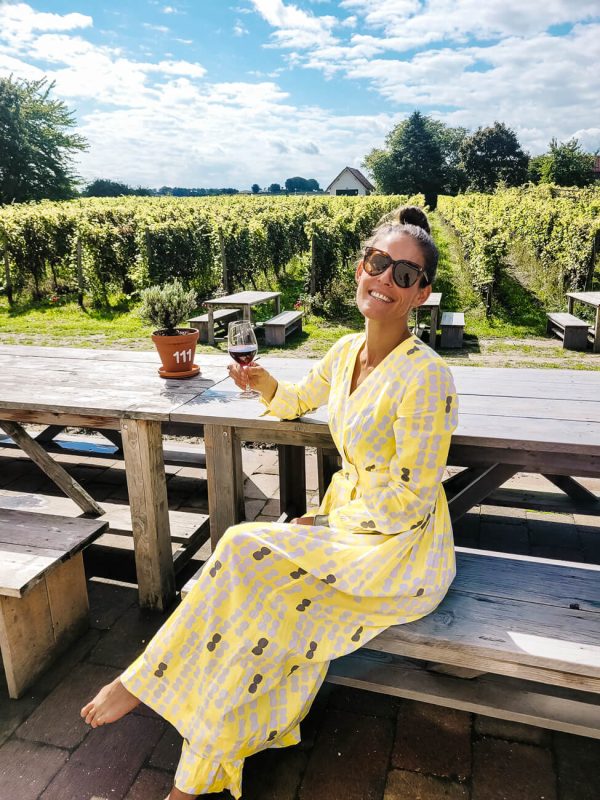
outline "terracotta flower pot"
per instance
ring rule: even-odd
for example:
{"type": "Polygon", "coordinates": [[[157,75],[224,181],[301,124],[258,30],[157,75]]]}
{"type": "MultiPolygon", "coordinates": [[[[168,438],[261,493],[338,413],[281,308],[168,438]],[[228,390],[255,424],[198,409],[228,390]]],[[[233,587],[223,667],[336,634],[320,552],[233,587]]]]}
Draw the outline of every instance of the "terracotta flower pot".
{"type": "Polygon", "coordinates": [[[198,330],[194,328],[180,329],[178,335],[166,335],[156,331],[152,334],[152,339],[157,349],[163,365],[159,370],[159,374],[163,377],[172,377],[177,378],[190,377],[199,373],[200,369],[194,362],[196,346],[199,334],[198,330]]]}

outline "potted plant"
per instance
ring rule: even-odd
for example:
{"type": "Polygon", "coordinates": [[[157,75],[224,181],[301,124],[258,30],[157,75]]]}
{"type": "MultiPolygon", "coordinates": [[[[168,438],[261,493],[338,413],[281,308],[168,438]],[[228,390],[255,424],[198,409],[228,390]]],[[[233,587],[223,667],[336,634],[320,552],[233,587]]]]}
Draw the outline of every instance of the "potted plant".
{"type": "Polygon", "coordinates": [[[200,369],[194,362],[195,351],[199,333],[198,329],[178,326],[183,320],[187,320],[197,304],[196,293],[192,290],[186,290],[179,280],[175,280],[163,286],[152,286],[142,291],[141,296],[142,302],[139,312],[141,318],[156,327],[151,337],[157,349],[163,365],[158,371],[161,376],[167,378],[179,378],[190,377],[199,373],[200,369]]]}

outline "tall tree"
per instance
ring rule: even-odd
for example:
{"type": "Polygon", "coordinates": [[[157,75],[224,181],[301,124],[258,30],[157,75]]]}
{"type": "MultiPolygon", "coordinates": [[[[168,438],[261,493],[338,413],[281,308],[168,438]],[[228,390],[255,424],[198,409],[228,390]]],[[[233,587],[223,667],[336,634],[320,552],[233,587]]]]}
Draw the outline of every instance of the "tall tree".
{"type": "MultiPolygon", "coordinates": [[[[563,186],[574,186],[583,187],[592,183],[594,179],[593,170],[594,156],[582,150],[578,140],[574,138],[565,142],[559,142],[553,138],[549,145],[549,152],[535,160],[539,174],[539,181],[543,183],[551,183],[563,186]]],[[[530,174],[534,171],[530,163],[530,174]]]]}
{"type": "Polygon", "coordinates": [[[432,209],[436,207],[438,194],[444,191],[445,177],[445,164],[439,137],[439,132],[428,118],[416,110],[404,121],[398,124],[386,137],[386,149],[373,149],[365,158],[363,163],[372,175],[379,190],[387,194],[413,194],[421,192],[425,195],[425,202],[432,209]]]}
{"type": "Polygon", "coordinates": [[[68,131],[76,125],[72,114],[62,101],[49,98],[55,83],[48,83],[46,78],[30,81],[11,78],[0,78],[0,204],[43,199],[63,199],[73,196],[76,177],[72,171],[72,160],[75,152],[87,149],[86,139],[79,135],[68,131]]]}
{"type": "Polygon", "coordinates": [[[251,190],[253,194],[256,194],[260,192],[260,187],[257,183],[253,183],[251,187],[251,190]]]}
{"type": "Polygon", "coordinates": [[[462,162],[467,176],[469,188],[477,191],[492,192],[501,181],[509,186],[518,186],[527,181],[528,156],[521,148],[515,132],[502,123],[495,122],[493,126],[481,127],[470,136],[465,139],[461,147],[462,162]]]}
{"type": "Polygon", "coordinates": [[[308,179],[298,176],[286,179],[285,184],[285,189],[289,192],[310,192],[319,190],[319,183],[314,178],[308,179]]]}

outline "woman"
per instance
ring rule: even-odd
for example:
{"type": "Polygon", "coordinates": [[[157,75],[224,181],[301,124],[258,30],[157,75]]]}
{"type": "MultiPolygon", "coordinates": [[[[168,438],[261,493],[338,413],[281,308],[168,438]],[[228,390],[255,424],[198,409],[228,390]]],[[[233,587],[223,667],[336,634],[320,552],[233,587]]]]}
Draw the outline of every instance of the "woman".
{"type": "MultiPolygon", "coordinates": [[[[452,531],[441,481],[458,409],[450,370],[436,354],[408,331],[410,309],[422,304],[430,294],[438,257],[424,213],[409,206],[375,230],[356,269],[357,306],[365,318],[365,333],[343,337],[297,386],[277,381],[258,364],[248,368],[249,381],[259,392],[272,414],[291,419],[328,402],[330,430],[342,459],[342,469],[336,473],[317,513],[286,524],[257,522],[233,526],[224,534],[190,594],[152,640],[142,656],[80,712],[92,727],[115,721],[143,701],[171,722],[185,738],[170,800],[182,800],[226,788],[239,799],[243,758],[265,748],[291,745],[300,741],[299,726],[324,678],[330,660],[359,648],[387,627],[415,620],[431,612],[443,598],[455,574],[452,531]]],[[[229,371],[239,387],[246,385],[242,368],[233,364],[229,371]]]]}

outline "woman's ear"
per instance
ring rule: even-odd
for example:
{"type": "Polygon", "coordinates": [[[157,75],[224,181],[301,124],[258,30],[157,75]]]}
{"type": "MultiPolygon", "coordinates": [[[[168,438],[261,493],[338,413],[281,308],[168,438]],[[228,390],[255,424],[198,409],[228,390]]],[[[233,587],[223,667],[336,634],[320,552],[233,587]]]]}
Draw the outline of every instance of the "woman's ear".
{"type": "Polygon", "coordinates": [[[363,261],[361,260],[358,264],[355,271],[355,280],[357,284],[359,281],[364,268],[363,267],[363,261]]]}
{"type": "Polygon", "coordinates": [[[428,298],[432,292],[432,288],[431,284],[428,284],[424,287],[420,287],[418,292],[413,303],[413,307],[417,307],[422,305],[428,298]]]}

